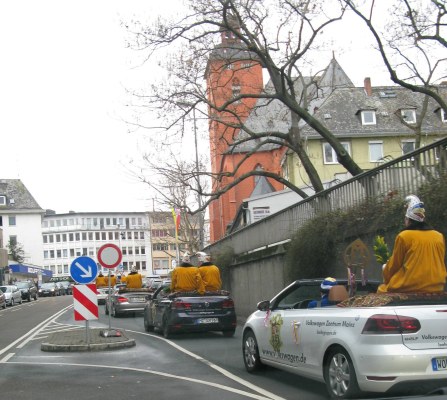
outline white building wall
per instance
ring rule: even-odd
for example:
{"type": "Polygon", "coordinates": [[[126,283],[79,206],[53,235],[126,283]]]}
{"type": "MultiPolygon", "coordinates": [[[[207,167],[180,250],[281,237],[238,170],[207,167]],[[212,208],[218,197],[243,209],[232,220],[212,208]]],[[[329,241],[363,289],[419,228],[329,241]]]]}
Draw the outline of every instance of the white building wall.
{"type": "MultiPolygon", "coordinates": [[[[152,266],[152,255],[149,231],[149,223],[147,214],[142,212],[133,212],[131,213],[77,213],[45,215],[41,230],[43,239],[44,268],[52,271],[54,277],[70,276],[70,266],[74,259],[84,255],[92,258],[97,262],[97,253],[100,247],[108,243],[113,243],[122,249],[123,256],[122,263],[122,270],[127,274],[134,265],[143,276],[153,275],[152,266]]],[[[120,268],[116,268],[111,271],[117,275],[121,275],[120,268]]],[[[109,269],[100,268],[104,274],[108,273],[109,269]]]]}
{"type": "Polygon", "coordinates": [[[43,265],[43,254],[42,250],[43,246],[41,231],[42,219],[42,213],[21,213],[18,211],[8,211],[8,214],[3,214],[3,241],[5,248],[8,243],[11,236],[16,236],[18,244],[22,246],[25,258],[24,263],[42,267],[43,265]],[[15,216],[15,225],[9,225],[9,216],[15,216]]]}

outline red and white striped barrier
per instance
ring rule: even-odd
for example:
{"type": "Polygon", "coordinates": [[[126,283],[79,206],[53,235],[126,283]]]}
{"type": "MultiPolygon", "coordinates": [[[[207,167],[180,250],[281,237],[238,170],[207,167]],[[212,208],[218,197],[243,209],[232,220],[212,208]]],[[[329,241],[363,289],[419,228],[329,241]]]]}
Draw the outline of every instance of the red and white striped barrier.
{"type": "Polygon", "coordinates": [[[96,284],[85,284],[81,285],[74,285],[73,289],[74,309],[74,317],[75,321],[90,320],[99,319],[98,307],[97,300],[97,293],[96,284]]]}

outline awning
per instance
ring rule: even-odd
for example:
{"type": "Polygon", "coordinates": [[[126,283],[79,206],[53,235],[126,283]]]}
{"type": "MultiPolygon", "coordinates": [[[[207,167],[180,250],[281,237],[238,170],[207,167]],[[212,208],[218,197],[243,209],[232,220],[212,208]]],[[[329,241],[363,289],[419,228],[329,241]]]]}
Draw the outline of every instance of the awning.
{"type": "Polygon", "coordinates": [[[19,264],[12,264],[8,266],[10,270],[13,273],[27,274],[28,275],[37,276],[39,273],[44,277],[52,278],[52,272],[49,270],[43,269],[38,267],[19,264]]]}

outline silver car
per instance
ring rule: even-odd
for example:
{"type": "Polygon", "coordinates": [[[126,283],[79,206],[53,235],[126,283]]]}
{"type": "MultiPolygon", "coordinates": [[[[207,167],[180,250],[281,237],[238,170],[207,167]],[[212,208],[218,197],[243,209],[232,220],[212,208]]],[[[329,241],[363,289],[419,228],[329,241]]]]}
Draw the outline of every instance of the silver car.
{"type": "Polygon", "coordinates": [[[105,314],[108,315],[110,311],[111,316],[116,317],[128,314],[132,314],[138,313],[142,314],[146,304],[146,302],[149,298],[150,290],[146,288],[133,289],[124,287],[117,287],[112,290],[111,294],[107,296],[105,304],[105,314]]]}
{"type": "Polygon", "coordinates": [[[6,302],[7,305],[12,306],[17,303],[18,304],[22,304],[22,295],[20,290],[17,286],[13,285],[2,285],[4,286],[0,286],[0,290],[5,294],[6,302]]]}

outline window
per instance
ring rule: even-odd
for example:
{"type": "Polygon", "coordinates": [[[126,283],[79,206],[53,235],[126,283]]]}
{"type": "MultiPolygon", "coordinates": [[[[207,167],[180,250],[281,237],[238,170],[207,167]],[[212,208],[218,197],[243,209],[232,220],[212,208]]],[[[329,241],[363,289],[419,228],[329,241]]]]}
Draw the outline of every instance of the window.
{"type": "MultiPolygon", "coordinates": [[[[447,122],[447,112],[445,110],[441,109],[441,118],[442,122],[447,122]]],[[[1,203],[1,199],[0,201],[1,203]]]]}
{"type": "Polygon", "coordinates": [[[361,113],[361,114],[362,125],[376,125],[376,115],[375,111],[371,110],[363,110],[361,113]]]}
{"type": "Polygon", "coordinates": [[[16,226],[16,216],[9,216],[9,226],[16,226]]]}
{"type": "Polygon", "coordinates": [[[2,196],[4,195],[0,196],[0,205],[6,205],[6,196],[2,196]]]}
{"type": "Polygon", "coordinates": [[[76,241],[80,241],[80,234],[81,233],[77,232],[76,231],[75,236],[76,241]]]}
{"type": "MultiPolygon", "coordinates": [[[[337,156],[331,145],[328,143],[324,143],[323,146],[323,150],[324,164],[338,164],[337,156]]],[[[345,142],[340,143],[350,155],[350,148],[349,143],[345,142]]]]}
{"type": "Polygon", "coordinates": [[[382,159],[383,157],[383,142],[381,141],[372,141],[370,142],[369,143],[369,156],[370,162],[376,162],[382,159]]]}
{"type": "Polygon", "coordinates": [[[402,119],[407,123],[411,124],[416,123],[416,111],[413,109],[402,109],[401,112],[402,119]]]}
{"type": "Polygon", "coordinates": [[[12,246],[16,246],[17,244],[17,236],[15,235],[10,235],[9,237],[9,241],[12,246]]]}
{"type": "Polygon", "coordinates": [[[402,141],[402,154],[404,155],[409,153],[415,150],[415,141],[413,140],[406,140],[402,141]]]}

